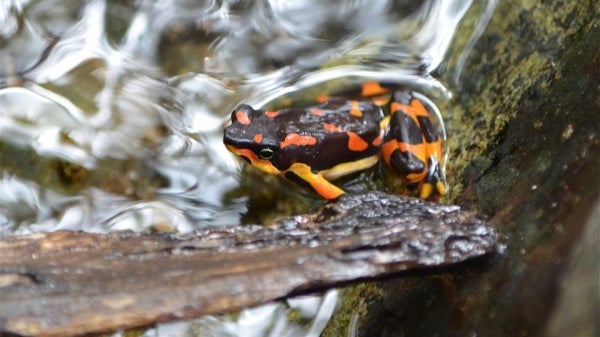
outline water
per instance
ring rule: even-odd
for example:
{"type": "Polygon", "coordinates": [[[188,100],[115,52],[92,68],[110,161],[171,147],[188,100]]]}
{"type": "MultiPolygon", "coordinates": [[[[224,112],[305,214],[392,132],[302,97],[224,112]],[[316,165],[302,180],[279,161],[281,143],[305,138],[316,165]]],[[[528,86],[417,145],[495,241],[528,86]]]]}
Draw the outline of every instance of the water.
{"type": "MultiPolygon", "coordinates": [[[[291,95],[305,95],[367,79],[394,81],[420,91],[434,102],[451,97],[448,85],[430,74],[442,64],[459,23],[473,2],[465,0],[427,1],[270,1],[205,1],[167,0],[163,1],[47,0],[42,1],[8,0],[0,2],[0,236],[63,229],[103,232],[127,229],[137,231],[160,230],[187,232],[210,226],[241,223],[243,214],[254,212],[243,191],[232,194],[241,184],[239,164],[221,143],[222,130],[231,110],[240,102],[264,106],[291,95]]],[[[237,336],[234,331],[249,331],[242,316],[236,321],[213,317],[181,325],[163,325],[148,331],[146,335],[193,335],[204,336],[216,331],[223,335],[237,336]]],[[[320,321],[316,313],[307,316],[312,323],[302,326],[284,319],[292,306],[277,304],[262,311],[263,328],[254,327],[257,336],[270,336],[264,325],[284,324],[290,336],[302,336],[320,321]]],[[[496,3],[488,0],[479,28],[483,27],[496,3]]],[[[317,309],[326,300],[307,299],[317,309]]],[[[454,70],[456,79],[464,62],[463,57],[454,70]]],[[[330,317],[331,306],[320,317],[330,317]]]]}

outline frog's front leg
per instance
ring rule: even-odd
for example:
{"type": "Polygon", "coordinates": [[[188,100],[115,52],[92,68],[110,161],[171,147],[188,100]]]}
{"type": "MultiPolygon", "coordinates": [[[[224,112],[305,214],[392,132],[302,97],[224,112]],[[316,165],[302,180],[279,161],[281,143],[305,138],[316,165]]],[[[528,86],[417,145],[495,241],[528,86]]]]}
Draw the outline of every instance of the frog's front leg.
{"type": "Polygon", "coordinates": [[[293,174],[303,182],[308,184],[320,195],[324,198],[330,200],[338,198],[345,193],[344,191],[324,178],[321,174],[313,172],[310,166],[302,163],[294,163],[286,172],[286,177],[291,178],[288,174],[293,174]]]}

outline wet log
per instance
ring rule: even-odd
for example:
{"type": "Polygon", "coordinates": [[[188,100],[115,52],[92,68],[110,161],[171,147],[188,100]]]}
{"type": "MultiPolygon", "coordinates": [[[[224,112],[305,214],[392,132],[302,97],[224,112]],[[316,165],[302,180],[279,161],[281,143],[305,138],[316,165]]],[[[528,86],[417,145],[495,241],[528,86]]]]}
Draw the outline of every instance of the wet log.
{"type": "Polygon", "coordinates": [[[103,234],[64,231],[0,238],[0,333],[22,335],[49,336],[64,336],[106,332],[127,328],[143,326],[158,322],[233,311],[245,307],[367,278],[375,278],[406,270],[445,266],[496,252],[498,238],[497,233],[474,214],[453,206],[435,204],[419,200],[374,192],[364,194],[346,195],[314,214],[290,217],[277,221],[269,226],[238,226],[209,229],[185,235],[145,234],[126,232],[103,234]]]}

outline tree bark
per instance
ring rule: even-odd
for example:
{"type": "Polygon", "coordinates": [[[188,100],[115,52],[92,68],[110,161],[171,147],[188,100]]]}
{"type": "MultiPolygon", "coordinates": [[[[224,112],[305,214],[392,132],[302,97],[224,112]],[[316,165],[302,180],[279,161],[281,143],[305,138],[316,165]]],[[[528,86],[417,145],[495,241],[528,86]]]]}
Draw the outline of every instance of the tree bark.
{"type": "Polygon", "coordinates": [[[145,234],[126,232],[103,234],[64,231],[0,238],[0,333],[42,336],[64,336],[106,332],[171,320],[231,311],[301,293],[315,291],[366,278],[375,278],[409,269],[443,266],[492,253],[497,249],[497,234],[473,213],[462,211],[459,207],[430,203],[420,200],[374,192],[364,194],[346,195],[314,214],[286,218],[267,226],[236,226],[203,230],[189,235],[145,234]]]}

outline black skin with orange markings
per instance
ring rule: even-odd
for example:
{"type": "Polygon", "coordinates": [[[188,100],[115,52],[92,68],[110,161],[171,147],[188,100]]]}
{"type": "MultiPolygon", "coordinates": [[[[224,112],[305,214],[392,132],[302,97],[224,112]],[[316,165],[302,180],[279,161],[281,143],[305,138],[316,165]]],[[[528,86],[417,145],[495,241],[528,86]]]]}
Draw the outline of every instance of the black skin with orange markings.
{"type": "MultiPolygon", "coordinates": [[[[405,111],[400,110],[392,113],[390,119],[388,129],[384,137],[384,144],[395,140],[401,143],[415,145],[423,144],[423,140],[425,132],[421,127],[421,117],[417,117],[417,122],[405,111]]],[[[427,164],[423,161],[412,151],[405,151],[397,148],[389,154],[389,158],[384,158],[388,160],[390,166],[399,173],[404,175],[424,172],[427,168],[427,164]]],[[[431,123],[426,122],[423,124],[431,126],[431,123]]],[[[433,135],[437,140],[437,132],[433,135]]],[[[431,136],[431,129],[429,133],[431,136]]]]}
{"type": "Polygon", "coordinates": [[[328,169],[338,164],[346,162],[353,162],[362,158],[379,155],[380,146],[372,144],[381,135],[380,122],[383,117],[382,109],[369,101],[358,102],[358,107],[362,114],[362,118],[350,114],[352,107],[351,101],[341,98],[337,98],[307,109],[296,109],[292,108],[279,111],[273,118],[263,110],[256,110],[245,104],[238,106],[232,113],[232,124],[226,128],[223,140],[225,144],[239,148],[249,149],[254,153],[259,154],[266,148],[270,149],[273,154],[269,160],[279,171],[285,171],[294,163],[304,163],[308,165],[316,172],[328,169]],[[314,144],[297,145],[293,144],[284,146],[286,137],[291,134],[297,134],[303,137],[311,137],[315,140],[314,144]],[[349,132],[353,132],[367,144],[366,148],[359,150],[351,150],[348,145],[349,141],[349,132]],[[250,124],[246,125],[237,119],[235,114],[241,111],[250,119],[250,124]],[[257,134],[262,135],[259,143],[254,140],[257,134]],[[336,131],[332,130],[332,126],[340,129],[336,131]],[[329,129],[325,129],[325,124],[330,125],[329,129]]]}
{"type": "Polygon", "coordinates": [[[421,101],[414,97],[413,93],[401,91],[397,91],[392,95],[390,107],[390,117],[388,127],[384,137],[384,143],[382,147],[382,155],[385,162],[397,172],[405,177],[409,184],[419,186],[420,198],[427,198],[432,194],[441,196],[445,194],[447,189],[443,169],[443,163],[442,140],[431,118],[431,113],[421,101]]]}
{"type": "MultiPolygon", "coordinates": [[[[417,145],[427,143],[433,143],[439,140],[439,136],[430,119],[426,117],[418,116],[416,123],[405,111],[396,111],[391,117],[389,127],[389,132],[387,132],[384,139],[384,144],[394,139],[407,144],[417,145]]],[[[397,149],[391,155],[390,160],[390,165],[398,172],[402,174],[419,173],[424,172],[427,168],[427,163],[418,158],[412,151],[404,151],[397,149]]]]}
{"type": "MultiPolygon", "coordinates": [[[[432,194],[436,197],[446,194],[447,188],[443,169],[444,159],[442,148],[442,140],[432,118],[433,114],[412,92],[400,89],[399,87],[389,83],[367,82],[359,88],[348,90],[337,94],[346,97],[357,98],[355,97],[369,98],[389,111],[389,118],[385,126],[385,135],[382,150],[382,156],[387,165],[404,178],[411,185],[418,185],[421,198],[427,198],[432,194]]],[[[323,96],[319,99],[327,99],[328,96],[323,96]]]]}
{"type": "Polygon", "coordinates": [[[431,113],[423,103],[410,92],[374,82],[364,83],[360,89],[343,93],[344,97],[351,97],[355,99],[325,96],[317,98],[321,105],[300,109],[288,109],[277,111],[256,110],[245,104],[238,106],[231,114],[232,124],[225,129],[224,142],[229,150],[245,159],[253,165],[269,173],[281,173],[289,179],[312,188],[327,199],[336,199],[344,191],[326,180],[346,174],[367,168],[375,164],[380,154],[384,161],[412,185],[419,185],[420,198],[438,197],[445,194],[447,189],[443,169],[442,140],[431,118],[431,113]],[[389,110],[390,116],[384,119],[382,109],[389,110]]]}

